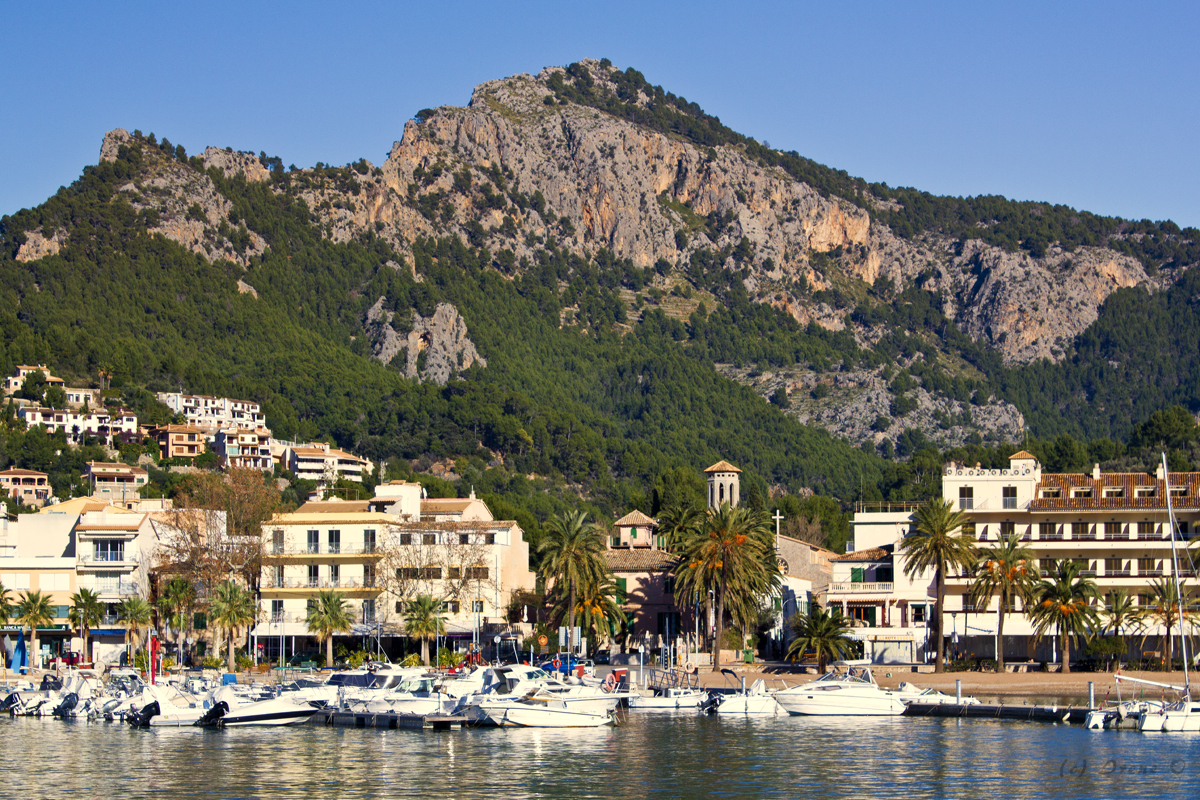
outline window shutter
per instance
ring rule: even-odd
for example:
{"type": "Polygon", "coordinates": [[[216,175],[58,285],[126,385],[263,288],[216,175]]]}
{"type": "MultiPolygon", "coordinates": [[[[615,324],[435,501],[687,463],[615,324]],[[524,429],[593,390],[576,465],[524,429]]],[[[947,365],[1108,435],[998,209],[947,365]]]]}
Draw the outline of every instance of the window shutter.
{"type": "Polygon", "coordinates": [[[864,569],[860,567],[853,567],[851,570],[851,583],[862,583],[864,579],[864,569]]]}
{"type": "Polygon", "coordinates": [[[627,601],[627,578],[617,578],[616,583],[617,587],[616,598],[616,603],[624,605],[627,601]]]}

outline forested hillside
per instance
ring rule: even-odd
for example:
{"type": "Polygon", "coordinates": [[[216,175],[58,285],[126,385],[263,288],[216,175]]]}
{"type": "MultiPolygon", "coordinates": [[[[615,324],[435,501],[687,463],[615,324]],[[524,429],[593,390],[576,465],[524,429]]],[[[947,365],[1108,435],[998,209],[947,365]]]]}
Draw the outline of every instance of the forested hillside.
{"type": "MultiPolygon", "coordinates": [[[[635,505],[656,512],[666,497],[694,492],[697,471],[723,457],[744,468],[747,498],[818,514],[845,539],[838,507],[858,498],[909,498],[934,492],[941,460],[1002,461],[1016,440],[1061,469],[1083,468],[1090,459],[1138,468],[1153,446],[1166,445],[1180,466],[1196,460],[1194,432],[1181,419],[1200,409],[1198,232],[1168,223],[1133,222],[1000,198],[940,198],[861,180],[733,132],[695,105],[601,61],[480,86],[469,108],[420,111],[385,164],[286,170],[278,158],[214,150],[190,158],[181,146],[138,132],[105,138],[105,157],[41,206],[0,218],[0,370],[44,362],[71,385],[102,386],[111,402],[134,407],[145,421],[162,414],[146,391],[178,390],[259,400],[280,439],[328,439],[403,476],[435,459],[455,459],[459,485],[432,485],[439,494],[477,490],[528,526],[581,499],[594,514],[616,515],[635,505]],[[379,359],[380,324],[367,316],[374,306],[401,339],[441,304],[452,304],[485,363],[455,369],[446,385],[405,377],[399,364],[379,359]],[[839,503],[801,500],[810,491],[839,503]]],[[[16,465],[51,471],[60,493],[69,493],[85,456],[20,428],[8,408],[0,432],[0,468],[16,465]]]]}

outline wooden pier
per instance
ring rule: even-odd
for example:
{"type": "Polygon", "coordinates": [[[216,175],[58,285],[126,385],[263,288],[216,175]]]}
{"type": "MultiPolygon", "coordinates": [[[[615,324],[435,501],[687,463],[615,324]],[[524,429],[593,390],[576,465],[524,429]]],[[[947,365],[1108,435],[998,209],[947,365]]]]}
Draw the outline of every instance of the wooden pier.
{"type": "Polygon", "coordinates": [[[907,706],[904,715],[911,716],[1010,719],[1050,723],[1067,723],[1084,724],[1088,709],[1084,707],[1033,706],[1021,705],[997,705],[975,704],[968,705],[950,704],[924,704],[912,703],[907,706]]]}
{"type": "Polygon", "coordinates": [[[394,713],[375,713],[325,709],[310,717],[309,724],[363,728],[434,730],[460,730],[467,720],[461,716],[404,714],[394,713]]]}

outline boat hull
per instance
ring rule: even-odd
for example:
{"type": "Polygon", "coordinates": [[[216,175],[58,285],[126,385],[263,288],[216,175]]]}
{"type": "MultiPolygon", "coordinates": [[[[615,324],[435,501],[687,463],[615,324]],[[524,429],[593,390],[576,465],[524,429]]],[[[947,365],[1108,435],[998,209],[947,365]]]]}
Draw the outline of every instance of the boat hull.
{"type": "Polygon", "coordinates": [[[777,693],[774,698],[778,705],[790,715],[797,716],[897,716],[904,713],[905,705],[894,693],[881,690],[845,688],[839,690],[819,689],[800,691],[792,690],[777,693]]]}
{"type": "Polygon", "coordinates": [[[531,707],[520,704],[514,704],[501,710],[497,709],[493,717],[501,727],[573,728],[598,727],[612,723],[612,718],[607,714],[598,714],[567,709],[531,707]]]}

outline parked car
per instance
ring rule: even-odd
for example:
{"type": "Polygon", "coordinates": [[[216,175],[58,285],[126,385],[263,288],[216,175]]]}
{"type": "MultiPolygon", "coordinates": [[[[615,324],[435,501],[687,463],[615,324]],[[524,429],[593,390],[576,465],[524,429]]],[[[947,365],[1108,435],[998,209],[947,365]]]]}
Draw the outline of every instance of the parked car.
{"type": "Polygon", "coordinates": [[[595,662],[591,659],[581,659],[565,654],[558,654],[549,660],[542,663],[538,666],[546,672],[559,672],[565,675],[574,675],[577,667],[582,667],[586,676],[595,677],[595,662]],[[558,666],[554,666],[557,660],[558,666]]]}
{"type": "Polygon", "coordinates": [[[50,670],[58,667],[77,666],[83,662],[83,657],[81,653],[73,651],[64,651],[50,660],[49,665],[50,670]]]}
{"type": "Polygon", "coordinates": [[[601,651],[596,654],[594,658],[595,665],[609,665],[611,661],[609,652],[601,651]]]}

